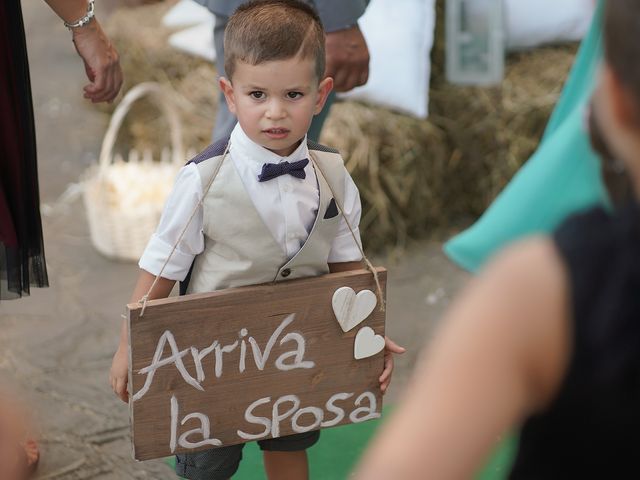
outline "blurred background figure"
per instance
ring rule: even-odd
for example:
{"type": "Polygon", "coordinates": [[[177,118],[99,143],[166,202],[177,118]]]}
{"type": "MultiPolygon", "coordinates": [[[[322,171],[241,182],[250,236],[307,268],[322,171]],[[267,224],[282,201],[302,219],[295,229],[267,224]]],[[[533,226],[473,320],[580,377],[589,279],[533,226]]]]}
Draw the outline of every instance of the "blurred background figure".
{"type": "Polygon", "coordinates": [[[604,15],[604,62],[592,98],[591,137],[594,149],[611,163],[611,157],[632,185],[628,197],[618,189],[617,206],[613,212],[597,206],[568,219],[549,237],[534,238],[520,243],[498,255],[450,310],[437,340],[423,359],[399,409],[368,452],[356,478],[367,479],[472,478],[500,436],[522,424],[520,442],[510,478],[615,478],[638,477],[639,468],[635,459],[639,418],[640,325],[637,320],[640,307],[640,74],[633,61],[640,55],[640,44],[628,40],[640,36],[640,4],[635,0],[606,0],[604,15]]]}
{"type": "MultiPolygon", "coordinates": [[[[0,2],[0,113],[0,229],[0,301],[28,295],[31,287],[48,287],[48,279],[43,245],[38,182],[36,144],[31,90],[21,6],[19,1],[0,2]]],[[[90,83],[84,87],[84,97],[94,102],[112,101],[118,93],[122,82],[122,74],[117,53],[95,17],[93,0],[46,0],[49,5],[71,31],[73,42],[78,53],[84,62],[85,70],[90,83]]]]}
{"type": "MultiPolygon", "coordinates": [[[[587,30],[585,26],[593,10],[593,19],[579,50],[571,71],[535,151],[518,172],[476,222],[445,244],[445,251],[449,258],[464,269],[475,272],[496,252],[510,243],[532,234],[552,232],[568,215],[596,205],[606,205],[611,198],[603,183],[598,155],[591,146],[585,126],[585,112],[595,85],[596,73],[602,60],[602,16],[604,1],[576,0],[552,4],[547,1],[525,2],[509,0],[504,8],[507,19],[507,43],[519,48],[530,48],[532,41],[549,29],[558,28],[553,41],[559,41],[563,35],[573,36],[587,30]],[[549,11],[557,7],[573,10],[573,15],[551,19],[540,12],[549,11]]],[[[617,177],[605,163],[604,176],[617,177]]],[[[521,118],[532,118],[531,112],[521,118]]]]}

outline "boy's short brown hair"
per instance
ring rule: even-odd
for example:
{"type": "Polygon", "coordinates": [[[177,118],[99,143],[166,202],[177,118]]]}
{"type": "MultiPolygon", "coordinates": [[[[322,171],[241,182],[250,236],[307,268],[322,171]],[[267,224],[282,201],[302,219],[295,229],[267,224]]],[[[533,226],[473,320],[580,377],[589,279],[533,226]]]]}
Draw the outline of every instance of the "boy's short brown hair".
{"type": "Polygon", "coordinates": [[[254,65],[270,61],[287,59],[299,56],[303,58],[312,58],[315,62],[315,72],[319,81],[323,77],[325,68],[324,30],[319,16],[311,6],[296,0],[255,0],[240,6],[230,18],[224,33],[224,65],[227,77],[231,80],[238,60],[254,65]]]}

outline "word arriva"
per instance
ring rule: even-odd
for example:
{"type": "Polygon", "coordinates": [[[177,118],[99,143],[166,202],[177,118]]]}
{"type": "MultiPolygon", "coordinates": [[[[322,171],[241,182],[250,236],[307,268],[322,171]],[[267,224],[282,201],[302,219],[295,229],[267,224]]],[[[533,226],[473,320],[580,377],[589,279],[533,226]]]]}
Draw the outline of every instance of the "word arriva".
{"type": "MultiPolygon", "coordinates": [[[[223,374],[223,354],[233,352],[239,345],[240,351],[240,356],[238,368],[241,373],[246,370],[247,342],[251,347],[253,360],[257,368],[262,371],[266,365],[272,350],[282,333],[295,319],[295,314],[289,314],[274,331],[262,351],[255,339],[250,335],[247,339],[248,331],[245,327],[239,331],[239,339],[228,345],[221,345],[218,340],[214,340],[209,346],[200,350],[192,346],[183,350],[179,350],[173,334],[169,330],[165,331],[158,341],[152,361],[150,365],[141,369],[136,373],[146,375],[144,386],[133,396],[133,401],[138,400],[144,396],[151,386],[155,373],[159,368],[173,364],[180,374],[185,382],[198,390],[203,391],[202,383],[205,379],[205,372],[202,365],[203,359],[213,352],[215,357],[214,375],[218,378],[223,374]],[[194,360],[196,371],[196,378],[189,374],[183,362],[183,357],[190,354],[194,360]],[[169,357],[162,358],[164,348],[168,344],[172,353],[169,357]]],[[[283,372],[299,368],[310,369],[315,367],[315,362],[304,359],[305,349],[305,338],[298,332],[289,332],[280,339],[279,346],[289,342],[295,342],[295,348],[280,355],[275,361],[275,367],[283,372]]]]}
{"type": "MultiPolygon", "coordinates": [[[[287,395],[280,397],[274,401],[271,407],[269,416],[256,416],[253,411],[263,405],[269,405],[272,401],[271,397],[260,398],[246,408],[244,418],[248,423],[261,426],[263,431],[257,433],[248,433],[238,428],[237,435],[242,441],[257,440],[269,437],[279,437],[281,433],[280,424],[286,420],[290,423],[291,430],[295,433],[303,433],[320,428],[330,427],[339,424],[345,417],[345,409],[335,403],[353,398],[354,393],[338,393],[331,396],[325,404],[324,409],[313,406],[301,408],[300,398],[295,395],[287,395]],[[325,421],[325,411],[333,416],[325,421]]],[[[173,454],[177,446],[191,449],[207,445],[215,447],[222,446],[222,442],[218,439],[211,437],[211,430],[209,418],[201,413],[191,413],[187,415],[179,422],[179,406],[175,394],[171,399],[171,426],[170,449],[173,454]],[[200,426],[183,433],[178,437],[178,424],[183,425],[191,419],[199,420],[200,426]],[[198,435],[203,438],[197,442],[188,440],[193,435],[198,435]]],[[[349,413],[349,420],[354,424],[381,417],[377,411],[377,403],[375,395],[371,392],[367,391],[358,396],[353,402],[354,409],[349,413]],[[361,405],[366,401],[369,405],[361,405]]]]}

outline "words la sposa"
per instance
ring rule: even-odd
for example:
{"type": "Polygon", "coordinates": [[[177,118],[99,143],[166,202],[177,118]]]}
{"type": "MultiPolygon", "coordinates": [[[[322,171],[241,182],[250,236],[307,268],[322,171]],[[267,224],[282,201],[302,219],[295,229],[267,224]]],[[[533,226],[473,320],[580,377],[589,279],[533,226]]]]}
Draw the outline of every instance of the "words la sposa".
{"type": "MultiPolygon", "coordinates": [[[[294,433],[303,433],[318,429],[337,425],[344,420],[346,415],[344,403],[355,395],[353,393],[336,393],[327,400],[323,408],[312,406],[303,407],[298,396],[294,395],[281,396],[273,401],[271,397],[263,397],[250,404],[245,411],[244,419],[249,424],[261,427],[260,431],[252,433],[241,429],[236,430],[238,437],[244,441],[256,440],[281,436],[281,427],[284,421],[294,433]],[[256,415],[255,411],[260,408],[269,412],[267,416],[256,415]]],[[[208,445],[213,447],[222,446],[222,442],[213,436],[209,418],[201,413],[190,413],[181,419],[178,401],[174,394],[171,399],[171,426],[170,449],[173,454],[177,446],[190,449],[208,445]],[[199,421],[198,426],[185,432],[178,436],[179,425],[183,426],[190,421],[199,421]]],[[[376,396],[367,390],[352,401],[352,409],[348,416],[349,422],[358,423],[381,417],[377,410],[376,396]]]]}

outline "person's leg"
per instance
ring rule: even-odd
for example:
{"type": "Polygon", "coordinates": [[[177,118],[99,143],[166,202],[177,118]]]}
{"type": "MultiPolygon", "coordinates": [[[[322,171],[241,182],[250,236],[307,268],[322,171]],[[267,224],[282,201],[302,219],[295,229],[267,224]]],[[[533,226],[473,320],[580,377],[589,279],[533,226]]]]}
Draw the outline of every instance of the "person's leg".
{"type": "Polygon", "coordinates": [[[298,434],[258,441],[259,446],[263,452],[263,459],[266,473],[269,480],[307,480],[309,477],[309,468],[306,450],[315,444],[318,440],[320,435],[319,431],[305,432],[307,433],[298,434]]]}
{"type": "Polygon", "coordinates": [[[265,471],[269,480],[308,480],[309,476],[309,472],[307,455],[305,450],[301,451],[264,451],[263,456],[265,471]]]}
{"type": "MultiPolygon", "coordinates": [[[[220,91],[219,96],[218,109],[212,135],[212,141],[215,142],[229,137],[236,123],[236,118],[228,109],[224,95],[220,91]]],[[[216,15],[214,29],[214,46],[216,53],[216,68],[219,76],[225,76],[224,65],[224,52],[223,43],[225,26],[228,22],[228,17],[216,15]]]]}
{"type": "Polygon", "coordinates": [[[242,451],[244,444],[222,447],[193,453],[177,454],[176,458],[175,471],[180,477],[192,480],[228,480],[235,474],[239,467],[240,462],[242,458],[242,451]]]}
{"type": "Polygon", "coordinates": [[[325,121],[328,116],[331,106],[335,99],[335,93],[331,92],[327,99],[327,100],[323,109],[319,114],[315,116],[308,132],[308,138],[313,141],[318,142],[320,137],[321,131],[323,127],[325,121]]]}

